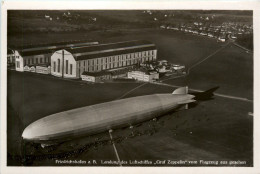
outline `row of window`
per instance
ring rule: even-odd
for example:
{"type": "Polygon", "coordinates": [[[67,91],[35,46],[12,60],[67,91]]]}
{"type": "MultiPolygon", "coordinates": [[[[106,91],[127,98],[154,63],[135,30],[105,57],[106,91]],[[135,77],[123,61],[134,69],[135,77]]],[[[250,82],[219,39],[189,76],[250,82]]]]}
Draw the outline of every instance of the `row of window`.
{"type": "Polygon", "coordinates": [[[49,58],[47,57],[43,57],[45,58],[30,58],[24,59],[24,63],[25,65],[30,64],[35,64],[48,63],[49,62],[49,58]]]}
{"type": "Polygon", "coordinates": [[[116,68],[126,66],[132,65],[143,62],[148,61],[152,61],[156,59],[155,55],[154,57],[150,57],[135,59],[131,59],[124,61],[118,61],[109,63],[97,64],[93,65],[93,64],[88,65],[87,66],[86,61],[81,61],[79,62],[79,66],[80,68],[83,64],[84,71],[90,72],[97,71],[103,71],[101,70],[116,68]]]}
{"type": "MultiPolygon", "coordinates": [[[[62,72],[61,71],[61,61],[62,60],[58,59],[58,64],[56,67],[56,63],[54,60],[53,65],[53,72],[56,72],[56,68],[58,73],[62,72]]],[[[65,62],[65,74],[68,74],[69,69],[70,70],[70,75],[72,75],[73,70],[73,66],[74,65],[70,64],[70,68],[69,68],[69,64],[67,59],[65,62]]]]}
{"type": "Polygon", "coordinates": [[[94,59],[86,60],[85,59],[84,64],[87,64],[91,66],[99,64],[109,63],[121,61],[125,61],[135,59],[146,58],[156,56],[155,50],[152,50],[148,51],[140,52],[136,53],[126,54],[114,56],[107,57],[94,59]]]}

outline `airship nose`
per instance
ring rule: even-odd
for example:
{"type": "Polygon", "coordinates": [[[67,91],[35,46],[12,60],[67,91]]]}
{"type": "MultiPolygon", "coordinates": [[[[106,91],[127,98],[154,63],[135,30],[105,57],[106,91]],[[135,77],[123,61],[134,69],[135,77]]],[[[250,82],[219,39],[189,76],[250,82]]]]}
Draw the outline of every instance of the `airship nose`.
{"type": "Polygon", "coordinates": [[[22,138],[26,140],[32,140],[34,137],[33,132],[30,128],[29,126],[27,127],[26,127],[22,134],[22,138]]]}

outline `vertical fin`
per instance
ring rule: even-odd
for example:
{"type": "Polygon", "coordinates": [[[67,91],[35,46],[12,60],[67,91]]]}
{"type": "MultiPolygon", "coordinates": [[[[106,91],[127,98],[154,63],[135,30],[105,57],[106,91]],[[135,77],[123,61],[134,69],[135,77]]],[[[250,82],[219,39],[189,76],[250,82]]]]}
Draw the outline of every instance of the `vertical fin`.
{"type": "MultiPolygon", "coordinates": [[[[182,95],[188,94],[188,86],[184,86],[186,87],[182,87],[175,89],[177,90],[174,90],[172,94],[174,95],[179,94],[184,94],[182,95]]],[[[188,109],[188,104],[185,104],[184,109],[188,109]]]]}
{"type": "Polygon", "coordinates": [[[174,95],[175,94],[187,94],[188,92],[188,88],[186,85],[185,87],[181,87],[176,89],[177,90],[174,90],[172,94],[174,95]]]}

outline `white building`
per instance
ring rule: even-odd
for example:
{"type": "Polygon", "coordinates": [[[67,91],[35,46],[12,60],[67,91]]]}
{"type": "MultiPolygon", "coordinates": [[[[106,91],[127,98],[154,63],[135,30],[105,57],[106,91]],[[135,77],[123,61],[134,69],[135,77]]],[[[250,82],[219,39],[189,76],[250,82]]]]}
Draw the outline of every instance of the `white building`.
{"type": "Polygon", "coordinates": [[[14,55],[15,57],[15,67],[16,71],[20,71],[23,72],[24,70],[24,68],[25,64],[24,66],[25,63],[23,58],[18,51],[15,51],[14,55]]]}
{"type": "Polygon", "coordinates": [[[174,64],[173,66],[172,64],[173,69],[177,71],[178,70],[186,69],[185,68],[185,66],[183,65],[174,64]]]}
{"type": "Polygon", "coordinates": [[[122,42],[106,44],[102,44],[94,46],[85,47],[79,48],[71,48],[59,50],[54,53],[51,57],[51,74],[58,77],[69,78],[80,78],[83,72],[98,72],[106,70],[117,69],[124,67],[132,66],[139,63],[146,62],[151,62],[157,60],[157,51],[155,46],[153,43],[146,41],[128,41],[126,42],[122,42]]]}
{"type": "Polygon", "coordinates": [[[77,76],[76,68],[77,64],[76,61],[71,53],[65,50],[57,50],[51,57],[51,74],[58,77],[71,78],[76,78],[77,76]]]}
{"type": "Polygon", "coordinates": [[[23,70],[27,72],[30,72],[30,67],[26,65],[26,67],[25,65],[23,70]]]}
{"type": "Polygon", "coordinates": [[[111,73],[110,72],[106,72],[102,71],[104,72],[84,72],[81,76],[81,77],[83,81],[94,82],[101,82],[103,81],[112,79],[111,73]]]}
{"type": "Polygon", "coordinates": [[[36,72],[36,68],[33,66],[30,67],[30,72],[36,72]]]}
{"type": "Polygon", "coordinates": [[[36,73],[45,74],[50,74],[51,72],[51,67],[49,66],[36,66],[36,70],[35,71],[36,73]]]}
{"type": "Polygon", "coordinates": [[[7,64],[14,64],[15,62],[15,57],[14,53],[16,53],[14,51],[8,48],[7,51],[7,64]]]}
{"type": "Polygon", "coordinates": [[[219,37],[218,40],[222,42],[225,42],[226,41],[225,38],[223,38],[219,37]]]}
{"type": "Polygon", "coordinates": [[[77,42],[64,43],[64,42],[54,44],[31,46],[27,46],[19,48],[16,48],[14,52],[15,61],[15,65],[16,71],[24,71],[24,67],[27,66],[32,67],[30,66],[45,65],[49,65],[50,63],[50,58],[54,51],[61,49],[68,48],[80,47],[84,47],[98,44],[98,42],[81,42],[77,41],[77,42]]]}
{"type": "Polygon", "coordinates": [[[135,79],[140,81],[151,82],[155,80],[159,79],[159,73],[158,73],[155,71],[146,71],[136,70],[138,71],[134,71],[128,72],[127,77],[130,79],[135,79]]]}

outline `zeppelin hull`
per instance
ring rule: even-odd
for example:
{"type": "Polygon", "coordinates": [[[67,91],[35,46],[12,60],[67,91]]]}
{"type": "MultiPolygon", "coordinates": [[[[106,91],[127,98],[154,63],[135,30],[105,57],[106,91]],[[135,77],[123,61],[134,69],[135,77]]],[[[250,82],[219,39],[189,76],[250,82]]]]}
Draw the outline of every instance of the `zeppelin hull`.
{"type": "Polygon", "coordinates": [[[178,102],[188,100],[192,97],[189,95],[185,95],[159,94],[151,95],[130,98],[118,100],[110,102],[88,106],[54,114],[43,118],[33,123],[26,128],[23,133],[22,138],[35,141],[56,141],[65,139],[69,139],[76,136],[89,135],[105,131],[111,129],[113,129],[145,121],[161,115],[172,110],[178,106],[178,102]]]}

